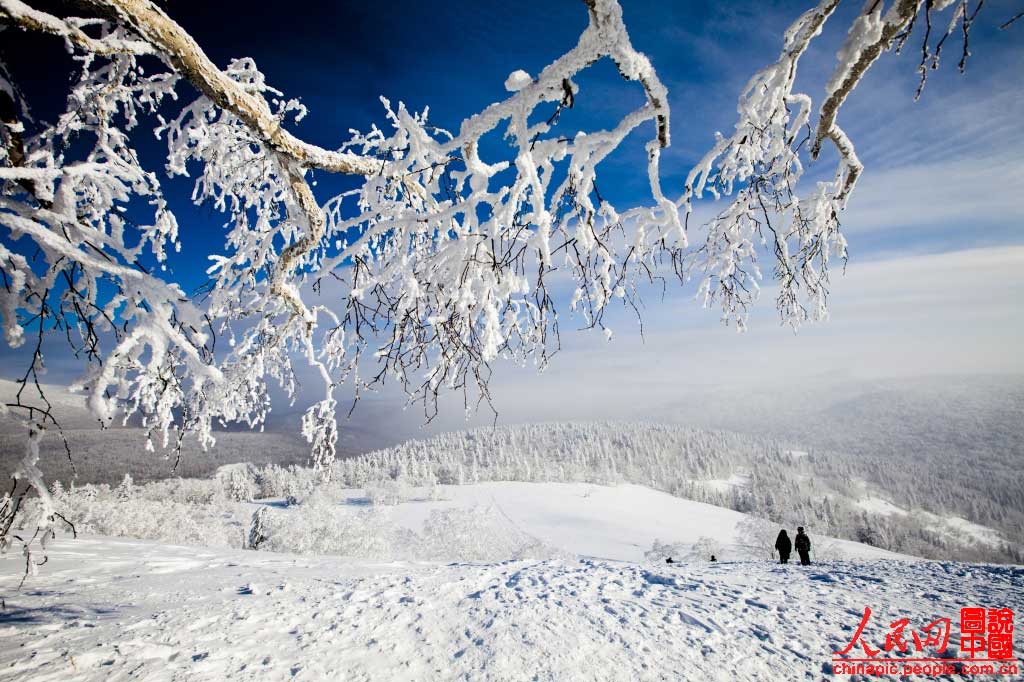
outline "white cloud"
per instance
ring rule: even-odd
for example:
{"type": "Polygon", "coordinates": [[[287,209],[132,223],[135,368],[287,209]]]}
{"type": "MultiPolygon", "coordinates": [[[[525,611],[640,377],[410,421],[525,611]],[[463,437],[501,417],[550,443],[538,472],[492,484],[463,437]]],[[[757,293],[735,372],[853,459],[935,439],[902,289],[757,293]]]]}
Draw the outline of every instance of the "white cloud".
{"type": "Polygon", "coordinates": [[[928,163],[893,169],[868,169],[851,199],[849,209],[843,217],[844,229],[852,236],[860,232],[909,227],[926,227],[938,229],[951,226],[964,231],[963,241],[969,242],[977,234],[972,230],[978,226],[1000,224],[1024,229],[1024,171],[1017,153],[990,157],[928,163]]]}
{"type": "Polygon", "coordinates": [[[777,325],[772,316],[772,289],[763,291],[762,305],[749,333],[740,335],[715,323],[714,315],[689,301],[678,301],[648,310],[646,343],[642,343],[625,316],[619,320],[617,339],[607,344],[596,335],[568,333],[563,339],[565,349],[556,359],[550,371],[539,376],[530,371],[502,367],[493,389],[501,416],[508,421],[531,421],[573,418],[642,418],[686,397],[698,399],[702,388],[764,388],[778,382],[795,383],[824,379],[851,379],[960,373],[1024,372],[1024,360],[1018,350],[1024,346],[1024,321],[1020,314],[1024,291],[1024,246],[967,250],[854,264],[833,286],[833,320],[794,333],[777,325]],[[680,330],[682,317],[694,319],[680,330]]]}

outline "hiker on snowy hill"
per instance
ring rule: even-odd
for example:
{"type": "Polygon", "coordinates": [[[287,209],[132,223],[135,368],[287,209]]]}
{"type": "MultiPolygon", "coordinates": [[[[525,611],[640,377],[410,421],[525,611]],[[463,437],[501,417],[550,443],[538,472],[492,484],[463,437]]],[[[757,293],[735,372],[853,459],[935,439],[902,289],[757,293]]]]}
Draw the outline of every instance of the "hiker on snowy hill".
{"type": "Polygon", "coordinates": [[[799,527],[795,541],[795,547],[798,553],[799,553],[801,565],[810,565],[810,560],[809,555],[811,544],[809,537],[804,532],[803,527],[799,527]]]}
{"type": "Polygon", "coordinates": [[[787,564],[791,553],[792,545],[785,529],[781,529],[775,544],[775,548],[779,553],[781,564],[787,564]]]}

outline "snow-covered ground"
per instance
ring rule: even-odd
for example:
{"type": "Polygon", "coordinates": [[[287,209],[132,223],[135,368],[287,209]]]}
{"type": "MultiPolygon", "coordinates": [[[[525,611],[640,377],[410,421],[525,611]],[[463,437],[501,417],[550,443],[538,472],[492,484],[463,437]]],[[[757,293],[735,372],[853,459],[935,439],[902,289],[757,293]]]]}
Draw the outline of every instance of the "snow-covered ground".
{"type": "Polygon", "coordinates": [[[710,479],[698,482],[702,485],[710,489],[720,492],[728,492],[734,489],[746,489],[750,487],[751,482],[749,473],[743,472],[738,472],[726,479],[710,479]]]}
{"type": "Polygon", "coordinates": [[[962,540],[966,538],[970,541],[980,544],[991,546],[998,546],[1006,540],[995,530],[956,516],[939,516],[922,511],[916,512],[933,524],[935,528],[949,537],[955,537],[962,540]]]}
{"type": "MultiPolygon", "coordinates": [[[[722,548],[721,560],[760,558],[758,547],[753,547],[742,526],[750,518],[739,512],[677,497],[637,485],[606,486],[575,483],[488,482],[469,485],[441,487],[442,500],[416,499],[386,508],[392,522],[419,533],[433,511],[443,509],[493,508],[512,531],[527,535],[555,548],[586,558],[640,562],[655,540],[674,544],[693,545],[703,538],[713,538],[722,548]]],[[[815,545],[835,558],[909,558],[867,545],[841,540],[815,538],[815,545]]],[[[352,489],[342,496],[342,504],[354,507],[366,505],[362,489],[352,489]]],[[[770,528],[767,540],[770,547],[779,529],[770,528]]]]}
{"type": "Polygon", "coordinates": [[[887,516],[896,515],[906,515],[908,511],[884,499],[877,497],[870,496],[858,499],[855,503],[858,507],[868,512],[887,516]]]}
{"type": "MultiPolygon", "coordinates": [[[[17,592],[23,566],[18,556],[0,558],[0,592],[8,598],[0,617],[0,670],[5,680],[204,680],[691,679],[696,680],[817,679],[830,671],[831,652],[846,646],[867,605],[877,614],[865,633],[876,647],[884,639],[885,625],[904,616],[917,628],[944,616],[956,620],[961,606],[1008,607],[1024,613],[1024,568],[910,561],[857,543],[834,543],[849,560],[820,562],[810,567],[729,558],[744,555],[743,514],[677,498],[638,486],[601,487],[583,484],[490,483],[444,488],[445,500],[404,502],[390,509],[393,522],[417,531],[436,509],[495,507],[511,528],[565,552],[564,559],[477,563],[383,562],[337,557],[189,547],[105,537],[59,538],[51,547],[49,562],[17,592]],[[723,545],[721,561],[672,564],[640,562],[654,538],[685,544],[710,536],[723,545]]],[[[361,491],[353,490],[341,504],[364,505],[361,491]]]]}
{"type": "MultiPolygon", "coordinates": [[[[430,680],[434,679],[557,680],[691,679],[696,680],[819,679],[829,671],[831,652],[845,647],[866,605],[876,614],[866,634],[876,647],[884,638],[884,625],[904,615],[918,628],[943,615],[956,620],[960,606],[981,605],[1024,609],[1024,568],[892,561],[833,562],[805,568],[760,562],[644,565],[586,559],[469,564],[381,563],[236,550],[207,550],[127,540],[84,538],[57,542],[45,571],[9,600],[0,618],[0,669],[5,680],[59,681],[80,680],[430,680]]],[[[8,594],[18,578],[18,561],[2,559],[2,589],[8,594]]]]}

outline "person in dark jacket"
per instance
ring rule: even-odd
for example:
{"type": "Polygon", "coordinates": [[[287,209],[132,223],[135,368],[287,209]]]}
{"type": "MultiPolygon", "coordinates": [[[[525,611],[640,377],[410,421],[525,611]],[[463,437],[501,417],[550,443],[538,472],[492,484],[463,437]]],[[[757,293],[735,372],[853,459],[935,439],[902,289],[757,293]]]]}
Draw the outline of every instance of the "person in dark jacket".
{"type": "Polygon", "coordinates": [[[785,529],[781,529],[775,544],[775,548],[779,553],[781,564],[787,564],[791,553],[792,545],[785,529]]]}
{"type": "Polygon", "coordinates": [[[801,565],[810,565],[810,559],[809,555],[811,547],[811,543],[809,538],[804,532],[803,527],[798,527],[798,531],[795,540],[795,547],[800,557],[801,565]]]}

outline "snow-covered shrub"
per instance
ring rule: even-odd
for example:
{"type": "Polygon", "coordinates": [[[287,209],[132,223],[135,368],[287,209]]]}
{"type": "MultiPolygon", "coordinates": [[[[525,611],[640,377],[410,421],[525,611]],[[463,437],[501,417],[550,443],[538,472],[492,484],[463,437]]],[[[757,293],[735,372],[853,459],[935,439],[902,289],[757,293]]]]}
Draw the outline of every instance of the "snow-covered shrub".
{"type": "Polygon", "coordinates": [[[433,510],[423,526],[422,541],[425,555],[437,560],[476,560],[481,561],[512,558],[547,558],[557,552],[516,528],[492,506],[467,509],[454,508],[433,510]]]}
{"type": "Polygon", "coordinates": [[[67,493],[57,504],[57,510],[74,523],[79,533],[148,539],[174,544],[238,548],[243,546],[247,527],[239,520],[246,517],[243,506],[226,502],[215,504],[200,504],[184,503],[168,500],[152,500],[138,495],[125,499],[110,491],[87,485],[86,488],[67,493]]]}
{"type": "Polygon", "coordinates": [[[296,503],[304,508],[333,507],[338,506],[340,499],[338,494],[334,491],[329,490],[326,486],[319,486],[312,489],[308,494],[301,498],[296,498],[296,503]]]}
{"type": "Polygon", "coordinates": [[[716,539],[702,535],[692,546],[690,551],[687,556],[687,561],[693,562],[710,561],[711,556],[715,556],[717,560],[722,560],[722,552],[721,545],[716,539]]]}
{"type": "Polygon", "coordinates": [[[438,501],[448,499],[442,486],[439,483],[435,482],[426,486],[425,495],[425,499],[432,501],[438,501]]]}
{"type": "Polygon", "coordinates": [[[251,501],[256,498],[258,488],[256,481],[256,469],[252,464],[246,463],[223,465],[216,472],[214,478],[221,486],[227,499],[234,501],[251,501]]]}
{"type": "Polygon", "coordinates": [[[331,554],[374,559],[395,559],[395,548],[417,544],[413,533],[398,528],[376,509],[353,511],[328,502],[324,497],[313,495],[295,509],[282,510],[268,509],[263,520],[265,539],[259,548],[273,551],[306,554],[331,554]]]}
{"type": "Polygon", "coordinates": [[[685,562],[708,562],[713,554],[717,560],[722,560],[721,544],[714,539],[709,537],[700,537],[696,543],[673,542],[665,543],[659,539],[655,539],[650,550],[645,551],[644,555],[645,561],[652,563],[666,563],[668,558],[672,558],[674,563],[685,562]]]}
{"type": "Polygon", "coordinates": [[[121,500],[128,500],[134,496],[134,483],[130,474],[126,473],[124,476],[122,481],[115,490],[114,493],[117,498],[121,500]]]}
{"type": "Polygon", "coordinates": [[[226,499],[223,487],[219,481],[207,479],[196,479],[175,478],[156,481],[135,487],[135,495],[140,498],[155,501],[167,500],[187,504],[213,504],[226,499]]]}
{"type": "Polygon", "coordinates": [[[374,505],[394,505],[413,499],[414,495],[409,486],[402,480],[383,479],[367,484],[364,488],[366,496],[370,503],[374,505]]]}
{"type": "Polygon", "coordinates": [[[680,561],[685,557],[690,554],[691,549],[689,545],[684,543],[663,543],[659,539],[655,539],[652,544],[652,548],[644,552],[644,560],[651,563],[665,563],[669,557],[676,562],[680,561]]]}
{"type": "Polygon", "coordinates": [[[258,499],[279,498],[298,500],[308,496],[318,484],[316,473],[312,468],[293,466],[285,468],[272,463],[264,467],[255,469],[254,475],[257,488],[257,495],[258,499]]]}
{"type": "Polygon", "coordinates": [[[750,558],[770,560],[775,559],[775,549],[774,545],[780,528],[766,519],[748,515],[737,526],[737,541],[750,558]]]}

